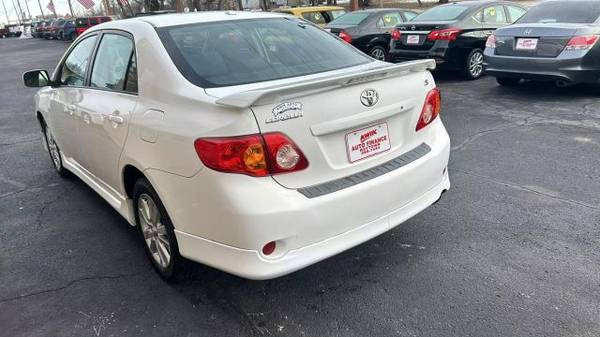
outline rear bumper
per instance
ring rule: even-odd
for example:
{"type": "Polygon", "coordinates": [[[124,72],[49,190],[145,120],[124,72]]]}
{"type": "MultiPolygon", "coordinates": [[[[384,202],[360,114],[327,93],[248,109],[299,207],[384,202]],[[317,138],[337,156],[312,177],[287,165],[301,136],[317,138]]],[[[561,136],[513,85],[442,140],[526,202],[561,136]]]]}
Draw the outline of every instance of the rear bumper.
{"type": "Polygon", "coordinates": [[[352,229],[340,234],[306,246],[289,251],[281,257],[273,259],[266,258],[256,250],[243,249],[227,245],[179,231],[175,232],[180,250],[183,256],[241,277],[258,280],[270,279],[288,274],[335,255],[373,238],[392,229],[425,209],[434,203],[440,198],[442,193],[451,187],[447,172],[441,182],[411,202],[375,220],[352,229]]]}
{"type": "Polygon", "coordinates": [[[185,178],[160,171],[147,171],[146,175],[157,190],[175,226],[179,248],[182,256],[245,278],[256,279],[274,278],[297,270],[348,249],[387,231],[418,213],[436,201],[451,186],[446,171],[450,149],[450,140],[441,120],[437,120],[424,130],[424,141],[430,149],[428,153],[403,166],[364,182],[312,198],[305,196],[297,190],[284,188],[271,178],[256,178],[240,175],[219,173],[205,168],[193,177],[185,178]],[[269,241],[276,241],[277,247],[273,254],[264,257],[260,249],[269,241]]]}
{"type": "Polygon", "coordinates": [[[556,58],[539,58],[533,57],[529,58],[521,57],[502,56],[494,55],[492,50],[486,49],[485,54],[484,67],[487,74],[497,77],[505,77],[526,79],[542,81],[564,81],[568,83],[598,83],[600,80],[600,67],[586,66],[583,55],[573,55],[570,57],[563,54],[556,58]]]}

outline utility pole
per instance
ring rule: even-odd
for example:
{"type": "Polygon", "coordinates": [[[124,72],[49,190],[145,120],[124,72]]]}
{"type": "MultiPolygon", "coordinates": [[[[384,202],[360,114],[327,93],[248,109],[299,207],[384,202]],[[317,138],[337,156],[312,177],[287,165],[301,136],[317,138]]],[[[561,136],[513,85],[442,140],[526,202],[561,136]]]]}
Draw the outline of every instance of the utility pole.
{"type": "Polygon", "coordinates": [[[40,0],[38,0],[38,4],[40,9],[40,12],[42,16],[43,17],[41,18],[45,20],[45,16],[43,10],[43,8],[42,8],[40,0]]]}
{"type": "Polygon", "coordinates": [[[4,11],[7,21],[6,25],[10,24],[10,21],[7,9],[6,8],[4,0],[2,0],[2,4],[4,9],[4,11]]]}

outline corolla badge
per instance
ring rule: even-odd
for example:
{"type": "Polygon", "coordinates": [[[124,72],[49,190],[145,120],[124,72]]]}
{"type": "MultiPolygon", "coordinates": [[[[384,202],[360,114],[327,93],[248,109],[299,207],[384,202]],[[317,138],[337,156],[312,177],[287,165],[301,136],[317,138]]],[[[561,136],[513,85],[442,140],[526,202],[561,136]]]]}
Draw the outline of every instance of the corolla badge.
{"type": "Polygon", "coordinates": [[[363,105],[367,107],[370,107],[374,105],[378,102],[379,98],[377,91],[373,89],[367,89],[363,90],[360,96],[360,100],[363,105]]]}
{"type": "Polygon", "coordinates": [[[276,106],[272,111],[272,117],[268,118],[264,123],[273,123],[301,117],[303,116],[303,106],[301,102],[285,102],[276,106]]]}

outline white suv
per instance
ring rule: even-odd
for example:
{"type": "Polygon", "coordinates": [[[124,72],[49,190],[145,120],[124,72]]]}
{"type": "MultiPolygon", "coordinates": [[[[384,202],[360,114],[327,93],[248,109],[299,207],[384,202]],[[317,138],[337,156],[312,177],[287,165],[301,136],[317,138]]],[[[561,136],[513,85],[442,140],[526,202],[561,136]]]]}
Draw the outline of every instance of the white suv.
{"type": "Polygon", "coordinates": [[[450,148],[449,137],[439,117],[441,98],[429,70],[436,66],[431,59],[394,65],[372,59],[338,38],[300,19],[279,14],[240,12],[209,12],[153,16],[105,23],[91,28],[74,42],[50,77],[46,71],[36,70],[23,74],[26,86],[42,87],[35,97],[37,114],[54,167],[62,176],[68,170],[86,182],[133,225],[138,226],[153,265],[164,279],[172,278],[181,269],[183,257],[250,279],[266,279],[281,276],[343,251],[387,231],[430,206],[450,187],[447,166],[450,148]]]}

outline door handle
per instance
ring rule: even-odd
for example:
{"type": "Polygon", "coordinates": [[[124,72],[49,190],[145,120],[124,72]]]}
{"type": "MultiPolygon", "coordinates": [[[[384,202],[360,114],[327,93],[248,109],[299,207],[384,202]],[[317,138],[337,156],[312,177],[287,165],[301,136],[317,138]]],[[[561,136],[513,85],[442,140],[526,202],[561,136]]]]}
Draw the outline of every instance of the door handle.
{"type": "Polygon", "coordinates": [[[124,118],[120,116],[110,114],[112,115],[108,115],[108,119],[112,122],[118,124],[122,124],[124,122],[124,118]]]}

